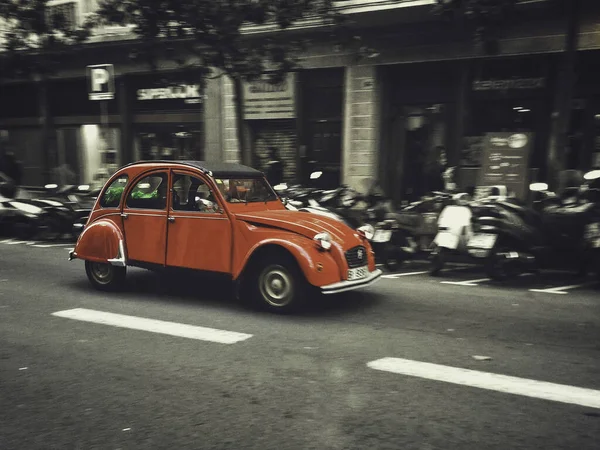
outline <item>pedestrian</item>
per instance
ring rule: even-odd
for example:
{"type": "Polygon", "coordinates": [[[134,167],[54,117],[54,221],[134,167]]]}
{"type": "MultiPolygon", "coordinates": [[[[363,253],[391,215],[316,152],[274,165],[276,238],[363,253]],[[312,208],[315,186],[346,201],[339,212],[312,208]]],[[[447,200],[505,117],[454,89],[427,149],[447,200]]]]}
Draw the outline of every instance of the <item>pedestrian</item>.
{"type": "Polygon", "coordinates": [[[269,154],[269,160],[267,163],[266,171],[266,175],[267,179],[272,186],[275,186],[283,182],[283,177],[284,165],[279,155],[279,150],[275,147],[271,146],[268,148],[269,154]]]}
{"type": "Polygon", "coordinates": [[[429,160],[426,165],[425,170],[425,193],[436,191],[445,191],[452,175],[452,172],[447,172],[448,168],[448,162],[445,148],[442,146],[436,146],[431,153],[429,160]]]}
{"type": "Polygon", "coordinates": [[[0,170],[14,182],[15,186],[20,186],[22,179],[22,174],[21,163],[17,159],[13,151],[8,150],[4,152],[4,154],[0,155],[0,170]]]}

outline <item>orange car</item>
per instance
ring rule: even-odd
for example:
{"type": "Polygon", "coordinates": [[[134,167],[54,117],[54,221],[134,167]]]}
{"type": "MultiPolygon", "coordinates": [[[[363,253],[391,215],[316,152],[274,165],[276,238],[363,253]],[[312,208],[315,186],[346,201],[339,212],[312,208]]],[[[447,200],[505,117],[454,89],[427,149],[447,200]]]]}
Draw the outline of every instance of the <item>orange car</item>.
{"type": "Polygon", "coordinates": [[[335,220],[306,212],[288,211],[260,171],[238,164],[189,161],[154,161],[129,164],[118,170],[103,187],[85,227],[69,257],[84,260],[87,276],[94,287],[104,290],[116,289],[124,282],[127,266],[136,266],[150,269],[183,268],[228,275],[236,284],[238,292],[274,311],[291,311],[310,296],[310,289],[316,289],[325,294],[333,294],[367,286],[378,279],[382,272],[375,267],[374,254],[368,242],[372,228],[367,226],[354,230],[335,220]]]}

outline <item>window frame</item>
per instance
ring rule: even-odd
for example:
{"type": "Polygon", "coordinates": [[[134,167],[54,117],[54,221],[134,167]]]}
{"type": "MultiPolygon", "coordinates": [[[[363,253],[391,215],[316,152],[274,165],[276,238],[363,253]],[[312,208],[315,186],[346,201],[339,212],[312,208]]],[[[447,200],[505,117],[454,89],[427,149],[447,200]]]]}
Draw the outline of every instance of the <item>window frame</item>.
{"type": "Polygon", "coordinates": [[[111,183],[106,183],[105,187],[103,188],[99,197],[98,206],[102,209],[120,209],[123,199],[125,192],[127,192],[130,184],[131,179],[128,173],[123,173],[112,179],[111,183]],[[115,206],[107,206],[103,205],[103,200],[106,193],[112,186],[115,182],[124,177],[128,178],[123,188],[123,192],[122,192],[117,205],[115,206]]]}
{"type": "MultiPolygon", "coordinates": [[[[225,209],[222,203],[220,192],[212,186],[212,184],[209,180],[197,173],[193,173],[188,171],[176,169],[172,169],[169,187],[169,193],[171,200],[168,209],[170,213],[179,214],[184,213],[203,214],[201,215],[212,214],[224,214],[225,209]],[[174,181],[177,175],[187,176],[191,178],[195,178],[203,183],[209,190],[215,200],[218,208],[217,212],[209,212],[196,210],[182,209],[174,209],[172,200],[174,188],[174,181]]],[[[188,195],[189,197],[189,190],[188,195]]]]}
{"type": "Polygon", "coordinates": [[[134,210],[143,210],[156,211],[167,212],[169,207],[169,188],[170,178],[168,169],[162,169],[140,174],[131,185],[127,190],[127,194],[123,203],[123,209],[134,210]],[[144,179],[153,176],[165,176],[167,185],[167,190],[165,204],[163,208],[155,208],[131,206],[127,203],[129,199],[134,190],[144,179]]]}

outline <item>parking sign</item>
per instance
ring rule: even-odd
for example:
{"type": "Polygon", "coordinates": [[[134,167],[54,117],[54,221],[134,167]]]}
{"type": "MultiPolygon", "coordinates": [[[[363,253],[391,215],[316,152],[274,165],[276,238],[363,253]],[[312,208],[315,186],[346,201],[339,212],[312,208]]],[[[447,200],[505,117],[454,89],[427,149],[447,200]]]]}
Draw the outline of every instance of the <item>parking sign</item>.
{"type": "Polygon", "coordinates": [[[103,64],[99,65],[93,65],[87,66],[88,90],[90,100],[109,100],[114,99],[114,95],[115,91],[114,86],[114,68],[112,64],[103,64]]]}

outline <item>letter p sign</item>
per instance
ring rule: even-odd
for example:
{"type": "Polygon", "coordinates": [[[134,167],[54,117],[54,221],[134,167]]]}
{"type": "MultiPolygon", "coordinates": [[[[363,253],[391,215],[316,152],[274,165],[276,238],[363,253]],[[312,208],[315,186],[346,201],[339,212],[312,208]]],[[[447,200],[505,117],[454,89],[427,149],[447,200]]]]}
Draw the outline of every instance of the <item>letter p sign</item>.
{"type": "Polygon", "coordinates": [[[114,68],[112,64],[103,64],[101,65],[97,65],[87,66],[88,90],[90,100],[109,100],[114,98],[114,68]]]}

